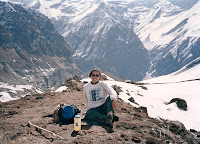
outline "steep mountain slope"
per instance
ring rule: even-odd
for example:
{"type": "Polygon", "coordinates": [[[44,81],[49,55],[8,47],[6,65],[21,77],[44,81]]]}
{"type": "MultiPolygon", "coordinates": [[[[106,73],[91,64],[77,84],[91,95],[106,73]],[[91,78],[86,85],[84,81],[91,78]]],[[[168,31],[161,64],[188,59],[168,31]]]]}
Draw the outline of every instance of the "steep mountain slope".
{"type": "Polygon", "coordinates": [[[153,77],[157,76],[171,73],[178,70],[182,67],[200,56],[200,51],[199,47],[200,37],[199,33],[200,31],[200,1],[195,0],[188,2],[190,1],[186,1],[186,3],[182,3],[182,5],[180,1],[161,1],[155,4],[151,8],[147,7],[141,6],[142,10],[138,10],[138,8],[132,9],[132,11],[137,13],[135,21],[136,21],[135,30],[139,37],[143,42],[144,46],[150,51],[152,65],[149,71],[148,76],[153,77]]]}
{"type": "Polygon", "coordinates": [[[64,82],[63,81],[72,76],[77,69],[73,63],[70,47],[65,42],[63,37],[59,35],[56,31],[48,18],[38,12],[31,10],[25,9],[19,5],[17,5],[10,3],[0,2],[0,13],[1,17],[0,22],[0,62],[0,78],[1,82],[12,84],[25,84],[30,83],[37,86],[44,87],[49,87],[59,85],[64,82]]]}
{"type": "Polygon", "coordinates": [[[142,80],[150,65],[148,53],[141,42],[135,34],[133,30],[133,20],[131,16],[132,15],[128,15],[127,10],[120,2],[108,1],[95,1],[91,0],[85,1],[86,0],[78,1],[67,1],[55,0],[51,1],[41,0],[34,0],[30,1],[21,1],[34,8],[38,10],[50,18],[56,28],[66,39],[68,44],[72,47],[73,51],[73,56],[78,67],[82,70],[86,72],[90,71],[94,67],[100,68],[102,71],[106,71],[110,72],[116,76],[123,79],[142,80]]]}
{"type": "MultiPolygon", "coordinates": [[[[123,79],[141,80],[146,75],[144,75],[149,66],[149,61],[147,52],[138,38],[134,33],[132,29],[133,26],[132,23],[124,18],[122,12],[120,15],[116,10],[121,7],[112,7],[103,3],[100,3],[97,8],[90,14],[85,17],[79,22],[75,32],[71,32],[67,34],[67,39],[73,39],[72,42],[79,40],[73,47],[75,47],[74,52],[74,57],[78,66],[85,71],[91,70],[90,69],[95,66],[98,67],[103,71],[107,71],[123,79]]],[[[124,9],[121,10],[124,11],[124,9]]]]}

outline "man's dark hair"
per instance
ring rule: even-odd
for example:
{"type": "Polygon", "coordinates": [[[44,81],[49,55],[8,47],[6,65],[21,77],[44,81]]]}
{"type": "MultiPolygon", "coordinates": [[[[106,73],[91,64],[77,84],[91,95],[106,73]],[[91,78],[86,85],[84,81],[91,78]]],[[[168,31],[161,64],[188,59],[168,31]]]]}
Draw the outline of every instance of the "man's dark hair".
{"type": "Polygon", "coordinates": [[[100,70],[96,69],[94,69],[89,73],[89,77],[91,77],[92,73],[95,71],[99,72],[100,77],[101,75],[101,74],[100,70]]]}

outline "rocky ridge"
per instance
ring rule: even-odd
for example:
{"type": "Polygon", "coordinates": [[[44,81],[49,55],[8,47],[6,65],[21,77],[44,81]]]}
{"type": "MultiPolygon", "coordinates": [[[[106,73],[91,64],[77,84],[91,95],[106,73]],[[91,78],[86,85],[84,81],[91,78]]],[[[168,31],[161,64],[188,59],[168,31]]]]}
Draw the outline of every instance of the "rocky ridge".
{"type": "Polygon", "coordinates": [[[63,77],[64,80],[69,78],[76,73],[80,73],[79,72],[72,58],[72,54],[71,49],[67,44],[62,36],[58,34],[53,25],[47,17],[40,13],[33,10],[29,8],[25,8],[20,5],[8,2],[4,2],[0,1],[0,16],[1,14],[0,24],[0,81],[5,83],[14,84],[31,84],[43,88],[49,87],[58,86],[63,83],[63,77]]]}
{"type": "Polygon", "coordinates": [[[81,117],[84,117],[85,108],[83,94],[82,90],[83,84],[76,80],[72,79],[65,82],[68,87],[66,91],[56,93],[54,92],[29,96],[27,96],[19,100],[4,103],[0,103],[0,141],[4,143],[41,143],[53,143],[57,144],[62,143],[126,143],[153,144],[166,144],[173,143],[197,144],[199,139],[200,133],[194,130],[189,131],[185,129],[184,125],[177,121],[170,121],[162,119],[154,119],[149,117],[145,108],[136,108],[120,99],[117,100],[118,110],[117,108],[116,113],[119,117],[119,121],[115,122],[114,125],[113,131],[109,131],[105,126],[96,124],[94,125],[82,125],[82,130],[77,133],[73,131],[73,124],[65,125],[60,125],[53,122],[52,114],[58,105],[62,103],[75,105],[81,109],[81,117]],[[45,129],[43,130],[30,125],[30,123],[45,129]],[[51,132],[44,131],[46,130],[51,132]]]}

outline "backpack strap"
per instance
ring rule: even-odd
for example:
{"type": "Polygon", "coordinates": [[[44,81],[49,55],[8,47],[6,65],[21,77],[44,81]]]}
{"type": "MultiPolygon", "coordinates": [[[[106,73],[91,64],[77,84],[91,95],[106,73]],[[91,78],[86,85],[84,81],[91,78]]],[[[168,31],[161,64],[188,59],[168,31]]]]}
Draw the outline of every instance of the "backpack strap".
{"type": "Polygon", "coordinates": [[[81,111],[77,106],[73,105],[71,105],[73,108],[75,113],[74,116],[80,113],[81,111]]]}

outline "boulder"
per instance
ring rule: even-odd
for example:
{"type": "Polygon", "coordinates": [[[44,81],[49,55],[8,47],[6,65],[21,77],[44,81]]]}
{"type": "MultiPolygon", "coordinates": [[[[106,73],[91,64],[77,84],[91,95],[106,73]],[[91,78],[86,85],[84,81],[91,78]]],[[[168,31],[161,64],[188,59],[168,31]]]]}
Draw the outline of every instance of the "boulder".
{"type": "Polygon", "coordinates": [[[186,111],[187,109],[187,103],[184,99],[178,98],[174,98],[171,100],[170,101],[168,104],[170,104],[174,102],[177,104],[178,108],[186,111]]]}

